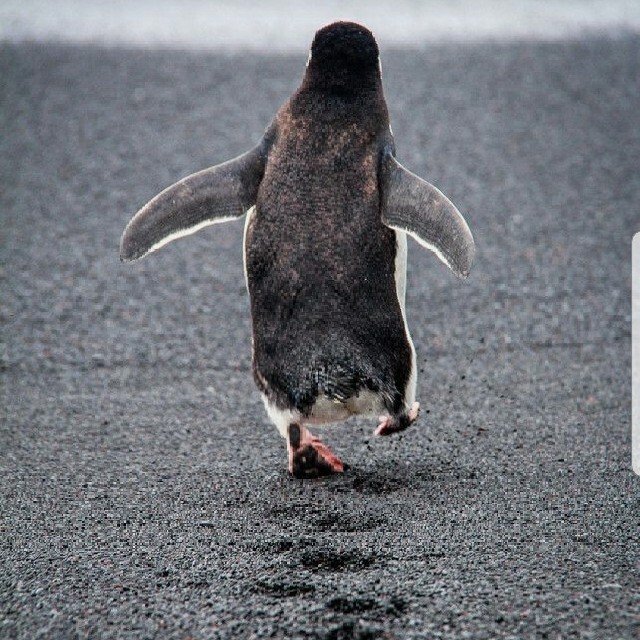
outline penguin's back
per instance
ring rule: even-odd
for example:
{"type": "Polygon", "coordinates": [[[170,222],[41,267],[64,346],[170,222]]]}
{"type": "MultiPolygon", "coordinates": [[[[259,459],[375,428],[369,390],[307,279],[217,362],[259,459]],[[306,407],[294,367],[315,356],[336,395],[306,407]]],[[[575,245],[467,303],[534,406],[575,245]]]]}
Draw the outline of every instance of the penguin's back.
{"type": "Polygon", "coordinates": [[[341,96],[313,96],[300,91],[277,113],[276,132],[253,213],[246,227],[245,258],[253,321],[253,363],[255,380],[269,400],[281,408],[294,409],[306,416],[320,395],[340,403],[367,390],[382,396],[388,409],[398,409],[409,374],[411,351],[396,288],[396,233],[381,222],[377,172],[381,118],[370,117],[377,104],[341,96]]]}

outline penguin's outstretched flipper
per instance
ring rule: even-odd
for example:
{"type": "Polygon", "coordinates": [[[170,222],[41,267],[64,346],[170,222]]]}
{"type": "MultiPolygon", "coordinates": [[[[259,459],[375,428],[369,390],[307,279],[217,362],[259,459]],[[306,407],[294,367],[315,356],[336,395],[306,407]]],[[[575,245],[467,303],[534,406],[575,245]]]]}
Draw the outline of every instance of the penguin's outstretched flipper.
{"type": "Polygon", "coordinates": [[[387,152],[381,161],[382,220],[384,224],[394,229],[408,233],[420,244],[434,252],[458,277],[465,278],[469,275],[475,249],[473,237],[464,218],[456,208],[437,188],[409,171],[398,162],[391,154],[387,152]]]}
{"type": "Polygon", "coordinates": [[[203,227],[241,217],[255,203],[259,186],[263,176],[266,162],[267,146],[264,138],[256,147],[234,159],[198,172],[186,177],[164,190],[138,211],[125,228],[120,242],[120,259],[125,262],[136,260],[178,238],[195,233],[203,227]]]}

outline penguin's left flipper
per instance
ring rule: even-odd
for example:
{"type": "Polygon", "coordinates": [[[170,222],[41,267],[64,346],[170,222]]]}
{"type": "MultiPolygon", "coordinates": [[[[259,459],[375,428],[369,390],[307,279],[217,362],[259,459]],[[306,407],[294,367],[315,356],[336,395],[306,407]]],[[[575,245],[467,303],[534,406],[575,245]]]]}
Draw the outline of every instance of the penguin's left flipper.
{"type": "Polygon", "coordinates": [[[418,243],[434,252],[458,277],[466,278],[469,274],[475,250],[474,240],[468,225],[463,217],[453,204],[434,186],[409,171],[396,160],[390,153],[386,153],[382,159],[381,168],[382,218],[383,223],[394,229],[406,232],[414,238],[418,243]]]}
{"type": "Polygon", "coordinates": [[[164,190],[138,211],[125,228],[120,242],[120,259],[126,262],[136,260],[180,237],[192,234],[206,226],[239,218],[255,203],[259,186],[263,176],[267,155],[265,138],[256,147],[234,159],[190,175],[164,190]]]}

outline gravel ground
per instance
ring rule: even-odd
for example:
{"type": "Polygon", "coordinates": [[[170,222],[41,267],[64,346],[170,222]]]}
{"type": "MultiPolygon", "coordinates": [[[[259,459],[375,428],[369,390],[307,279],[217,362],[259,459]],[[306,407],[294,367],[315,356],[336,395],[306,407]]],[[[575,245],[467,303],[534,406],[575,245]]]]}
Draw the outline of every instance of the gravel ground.
{"type": "Polygon", "coordinates": [[[235,155],[252,145],[301,77],[306,56],[233,55],[26,44],[0,46],[1,307],[0,538],[0,638],[636,638],[640,632],[639,544],[640,482],[630,468],[630,251],[632,234],[640,229],[640,76],[640,37],[567,42],[441,46],[415,51],[383,51],[384,79],[400,161],[447,192],[468,219],[477,241],[477,260],[470,280],[460,283],[430,254],[411,243],[407,312],[421,367],[417,394],[424,410],[417,426],[397,437],[374,439],[372,421],[358,420],[324,429],[324,439],[351,466],[343,476],[317,481],[295,481],[286,474],[285,445],[268,421],[250,375],[250,317],[242,270],[242,222],[209,228],[131,266],[117,262],[121,228],[141,204],[177,178],[235,155]]]}

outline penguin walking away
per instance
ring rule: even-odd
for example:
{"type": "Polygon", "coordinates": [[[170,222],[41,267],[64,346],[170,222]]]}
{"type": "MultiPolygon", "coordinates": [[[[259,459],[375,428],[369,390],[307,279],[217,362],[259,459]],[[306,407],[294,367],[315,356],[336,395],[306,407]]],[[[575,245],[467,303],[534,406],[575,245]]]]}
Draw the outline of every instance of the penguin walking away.
{"type": "Polygon", "coordinates": [[[174,240],[210,225],[246,216],[244,235],[244,266],[251,307],[253,334],[252,370],[269,416],[287,442],[289,471],[297,477],[313,477],[343,471],[343,464],[333,452],[307,429],[307,425],[340,421],[354,415],[379,415],[378,436],[403,431],[417,419],[415,350],[407,326],[404,310],[408,235],[433,252],[460,278],[468,276],[474,253],[474,240],[465,219],[438,189],[405,169],[395,158],[395,148],[382,87],[378,47],[370,30],[352,22],[335,22],[316,32],[302,83],[277,113],[258,145],[237,158],[186,177],[157,195],[134,216],[123,232],[119,254],[124,262],[138,259],[174,240]]]}

